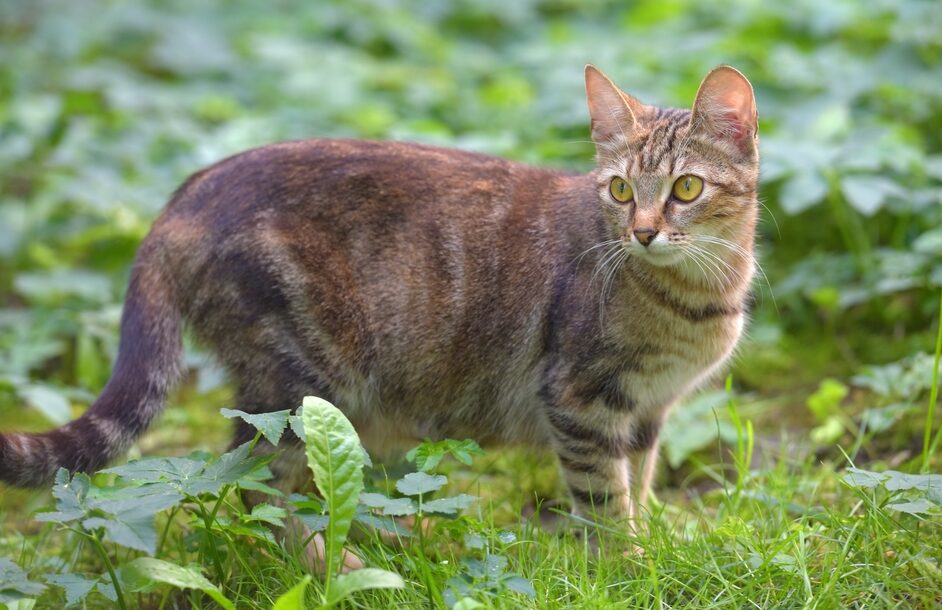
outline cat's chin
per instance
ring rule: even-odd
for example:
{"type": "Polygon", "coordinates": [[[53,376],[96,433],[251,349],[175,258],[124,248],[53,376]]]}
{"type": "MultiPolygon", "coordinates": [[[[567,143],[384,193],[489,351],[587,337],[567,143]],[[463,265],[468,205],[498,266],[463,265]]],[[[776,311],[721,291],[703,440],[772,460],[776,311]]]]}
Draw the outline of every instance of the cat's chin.
{"type": "Polygon", "coordinates": [[[653,266],[662,267],[667,267],[674,266],[680,263],[683,258],[683,254],[677,250],[669,249],[659,249],[655,250],[645,249],[632,249],[632,256],[636,257],[653,266]]]}

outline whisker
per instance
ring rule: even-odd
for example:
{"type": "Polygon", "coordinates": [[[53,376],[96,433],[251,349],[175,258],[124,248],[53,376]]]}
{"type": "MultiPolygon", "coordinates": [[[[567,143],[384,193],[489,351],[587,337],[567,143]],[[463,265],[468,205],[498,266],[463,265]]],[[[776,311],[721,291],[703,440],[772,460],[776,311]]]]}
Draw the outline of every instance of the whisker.
{"type": "Polygon", "coordinates": [[[611,267],[603,283],[600,298],[600,310],[599,315],[600,325],[604,323],[605,311],[605,307],[619,269],[630,256],[629,250],[623,249],[621,255],[611,267]]]}
{"type": "Polygon", "coordinates": [[[768,289],[770,298],[772,299],[773,307],[778,315],[779,311],[776,299],[768,276],[761,264],[755,256],[740,245],[728,240],[714,236],[708,235],[690,235],[696,241],[719,245],[725,247],[732,253],[751,263],[761,277],[768,289]]]}
{"type": "Polygon", "coordinates": [[[577,263],[590,252],[598,248],[612,245],[620,242],[622,240],[616,239],[601,242],[590,247],[583,252],[575,258],[572,262],[577,263]]]}

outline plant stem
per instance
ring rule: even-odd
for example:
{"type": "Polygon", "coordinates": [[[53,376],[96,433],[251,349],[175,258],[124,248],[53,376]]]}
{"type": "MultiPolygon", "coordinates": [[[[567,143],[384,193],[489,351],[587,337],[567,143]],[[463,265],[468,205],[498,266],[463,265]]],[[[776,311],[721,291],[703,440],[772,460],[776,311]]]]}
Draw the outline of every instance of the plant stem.
{"type": "MultiPolygon", "coordinates": [[[[934,415],[938,396],[940,355],[942,355],[942,292],[940,292],[940,305],[938,323],[938,328],[936,340],[932,377],[932,381],[924,431],[922,464],[921,471],[926,472],[929,466],[929,459],[932,452],[930,450],[930,441],[934,419],[934,415]]],[[[933,449],[938,441],[938,440],[938,434],[932,445],[933,449]]]]}
{"type": "Polygon", "coordinates": [[[127,610],[126,602],[113,565],[101,541],[97,535],[93,534],[86,534],[92,541],[94,547],[104,562],[116,594],[118,606],[122,610],[127,610]]]}
{"type": "Polygon", "coordinates": [[[174,518],[179,508],[179,505],[172,507],[164,527],[155,553],[155,558],[160,556],[174,518]]]}
{"type": "Polygon", "coordinates": [[[209,513],[203,508],[202,504],[199,504],[199,513],[203,520],[206,530],[207,542],[209,549],[209,553],[212,559],[215,572],[220,585],[225,581],[224,574],[221,562],[215,542],[215,538],[212,532],[212,524],[214,520],[214,516],[209,513]]]}

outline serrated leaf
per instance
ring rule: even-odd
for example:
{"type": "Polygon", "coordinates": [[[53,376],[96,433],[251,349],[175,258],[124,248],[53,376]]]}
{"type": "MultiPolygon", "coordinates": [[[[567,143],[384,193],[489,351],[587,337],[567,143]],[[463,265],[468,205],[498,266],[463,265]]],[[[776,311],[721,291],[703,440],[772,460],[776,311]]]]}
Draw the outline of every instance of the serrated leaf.
{"type": "Polygon", "coordinates": [[[284,519],[287,515],[287,511],[283,508],[265,503],[254,506],[250,514],[243,517],[244,519],[249,520],[265,522],[280,527],[284,527],[284,519]]]}
{"type": "Polygon", "coordinates": [[[305,592],[311,580],[311,576],[306,576],[288,591],[280,596],[273,605],[272,610],[307,610],[308,607],[305,602],[305,592]]]}
{"type": "Polygon", "coordinates": [[[57,472],[52,493],[56,500],[56,510],[35,515],[36,520],[42,522],[51,522],[63,524],[79,519],[87,514],[88,508],[86,504],[86,499],[90,483],[88,477],[82,473],[78,473],[70,479],[68,471],[60,468],[57,472]]]}
{"type": "Polygon", "coordinates": [[[283,492],[264,483],[253,479],[243,478],[238,483],[239,489],[247,491],[253,491],[276,497],[285,497],[283,492]]]}
{"type": "Polygon", "coordinates": [[[277,446],[288,424],[288,418],[290,414],[290,410],[285,410],[273,412],[253,414],[238,410],[223,408],[220,411],[223,416],[230,419],[235,418],[239,418],[255,428],[273,445],[277,446]]]}
{"type": "Polygon", "coordinates": [[[393,519],[388,516],[378,516],[362,510],[358,510],[358,513],[353,520],[373,529],[385,531],[398,537],[407,538],[412,536],[411,532],[401,526],[393,519]]]}
{"type": "Polygon", "coordinates": [[[911,501],[897,502],[886,505],[886,509],[898,512],[903,512],[909,514],[923,514],[939,508],[935,503],[923,498],[911,501]]]}
{"type": "Polygon", "coordinates": [[[520,593],[529,597],[536,597],[536,591],[530,581],[518,575],[513,575],[503,581],[503,585],[508,589],[515,592],[520,593]]]}
{"type": "Polygon", "coordinates": [[[372,568],[363,568],[337,577],[332,586],[326,601],[327,606],[335,605],[348,596],[358,591],[385,588],[404,588],[405,584],[399,575],[389,571],[372,568]]]}
{"type": "Polygon", "coordinates": [[[440,475],[430,475],[423,472],[407,473],[403,478],[396,482],[396,486],[397,490],[406,495],[413,496],[437,491],[447,483],[447,477],[440,475]]]}
{"type": "Polygon", "coordinates": [[[363,483],[364,453],[354,428],[340,410],[325,400],[314,397],[304,397],[301,413],[303,423],[308,464],[314,474],[315,484],[325,500],[330,518],[325,535],[327,550],[327,574],[332,576],[341,564],[341,553],[355,513],[363,483]]]}
{"type": "Polygon", "coordinates": [[[414,501],[409,498],[390,498],[382,494],[369,492],[371,493],[362,493],[360,497],[360,502],[368,507],[381,509],[384,515],[395,516],[405,516],[417,513],[418,508],[414,501]]]}
{"type": "Polygon", "coordinates": [[[185,567],[161,560],[152,558],[138,558],[123,566],[121,570],[121,581],[127,585],[131,591],[141,591],[156,583],[167,584],[179,589],[196,589],[202,591],[227,610],[235,610],[234,604],[212,583],[204,577],[196,567],[185,567]]]}
{"type": "Polygon", "coordinates": [[[246,443],[224,454],[207,466],[198,476],[190,478],[182,486],[182,491],[187,495],[194,496],[204,493],[218,495],[223,486],[237,483],[244,478],[256,472],[274,459],[275,454],[251,456],[250,451],[251,443],[246,443]]]}
{"type": "Polygon", "coordinates": [[[163,482],[176,483],[178,487],[184,487],[189,479],[196,477],[207,466],[208,460],[200,460],[187,457],[154,457],[129,462],[125,464],[105,469],[100,472],[114,474],[131,481],[143,483],[148,482],[163,482]]]}
{"type": "Polygon", "coordinates": [[[319,532],[325,530],[329,523],[329,516],[311,511],[306,509],[301,509],[294,512],[293,516],[297,518],[312,532],[319,532]]]}
{"type": "Polygon", "coordinates": [[[30,581],[25,571],[7,558],[0,558],[0,603],[6,603],[37,596],[45,590],[45,586],[40,583],[30,581]]]}
{"type": "Polygon", "coordinates": [[[462,510],[466,509],[479,499],[477,496],[462,494],[456,496],[438,499],[427,502],[422,502],[420,511],[426,513],[455,514],[462,510]]]}
{"type": "Polygon", "coordinates": [[[442,441],[432,442],[427,441],[410,450],[406,455],[406,459],[414,462],[420,471],[428,472],[435,468],[446,455],[450,454],[459,461],[467,465],[472,464],[472,456],[484,453],[477,443],[470,439],[459,441],[452,439],[446,439],[442,441]]]}
{"type": "Polygon", "coordinates": [[[156,551],[157,536],[155,528],[153,514],[139,519],[111,519],[99,517],[92,517],[84,520],[81,525],[88,530],[103,529],[107,538],[117,544],[153,555],[156,551]]]}
{"type": "Polygon", "coordinates": [[[69,573],[63,574],[47,574],[44,579],[49,583],[64,590],[66,599],[66,606],[72,606],[84,600],[98,582],[98,579],[88,579],[77,574],[69,573]]]}

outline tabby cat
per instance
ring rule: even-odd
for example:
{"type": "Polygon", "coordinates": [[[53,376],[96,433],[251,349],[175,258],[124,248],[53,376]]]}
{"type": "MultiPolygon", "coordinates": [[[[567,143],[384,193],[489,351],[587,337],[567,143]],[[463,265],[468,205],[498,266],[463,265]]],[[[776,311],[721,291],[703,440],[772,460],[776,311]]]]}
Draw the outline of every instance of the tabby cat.
{"type": "MultiPolygon", "coordinates": [[[[705,76],[691,111],[650,107],[621,91],[596,68],[587,65],[585,79],[598,165],[587,175],[568,174],[468,152],[395,142],[312,140],[275,144],[235,155],[191,176],[176,192],[136,254],[122,318],[120,348],[112,376],[97,401],[79,419],[48,433],[0,435],[0,479],[16,486],[47,486],[58,468],[91,472],[123,454],[154,420],[181,373],[181,333],[184,323],[227,369],[237,390],[237,408],[262,413],[296,406],[304,395],[324,396],[348,415],[369,451],[381,453],[425,439],[472,437],[482,444],[524,445],[554,450],[577,511],[596,511],[629,519],[645,501],[655,463],[660,428],[671,406],[710,376],[729,358],[744,327],[754,266],[753,245],[757,213],[757,115],[751,85],[739,71],[722,65],[705,76]]],[[[282,440],[273,469],[277,486],[288,491],[308,477],[298,438],[282,440]]],[[[254,431],[240,424],[234,443],[244,443],[254,431]]]]}

